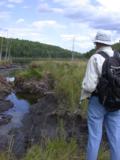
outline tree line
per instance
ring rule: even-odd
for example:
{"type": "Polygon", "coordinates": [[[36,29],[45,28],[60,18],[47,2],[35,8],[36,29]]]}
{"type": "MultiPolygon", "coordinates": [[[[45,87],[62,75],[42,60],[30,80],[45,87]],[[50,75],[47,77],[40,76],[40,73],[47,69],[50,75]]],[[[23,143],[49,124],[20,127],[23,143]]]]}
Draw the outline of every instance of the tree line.
{"type": "MultiPolygon", "coordinates": [[[[74,58],[83,58],[87,59],[92,55],[95,53],[95,49],[92,49],[84,54],[79,53],[77,52],[73,52],[69,50],[65,49],[62,48],[57,46],[45,44],[43,43],[30,41],[28,40],[23,40],[8,38],[0,37],[0,54],[1,52],[0,57],[2,54],[2,57],[9,56],[11,55],[13,57],[29,57],[38,58],[36,57],[43,58],[72,58],[72,53],[74,56],[74,58]]],[[[112,47],[113,49],[119,51],[120,53],[120,43],[115,43],[112,47]]]]}
{"type": "MultiPolygon", "coordinates": [[[[87,59],[91,57],[95,52],[95,48],[93,49],[92,49],[84,54],[83,53],[82,57],[87,59]]],[[[120,52],[120,43],[116,43],[112,45],[112,49],[115,51],[116,51],[120,52]]]]}
{"type": "Polygon", "coordinates": [[[75,58],[80,58],[81,56],[81,54],[77,52],[73,52],[69,50],[65,49],[62,48],[57,46],[45,44],[43,43],[30,41],[28,40],[23,40],[8,38],[0,37],[0,54],[2,51],[2,57],[3,57],[11,55],[13,57],[31,57],[38,58],[36,57],[43,58],[71,58],[73,53],[74,57],[75,58]]]}

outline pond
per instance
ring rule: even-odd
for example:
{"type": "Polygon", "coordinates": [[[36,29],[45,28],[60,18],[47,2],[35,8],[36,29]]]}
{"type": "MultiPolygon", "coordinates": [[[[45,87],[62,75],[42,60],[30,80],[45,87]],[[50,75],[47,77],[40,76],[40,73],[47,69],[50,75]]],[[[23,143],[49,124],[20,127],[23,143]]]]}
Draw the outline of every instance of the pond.
{"type": "Polygon", "coordinates": [[[6,97],[6,100],[10,100],[13,104],[13,107],[11,108],[7,111],[2,114],[9,115],[13,116],[12,117],[11,121],[8,124],[0,126],[0,134],[8,134],[9,131],[13,128],[18,128],[22,126],[22,120],[24,115],[29,112],[30,103],[28,102],[29,101],[24,99],[18,98],[16,94],[12,92],[11,94],[6,97]]]}

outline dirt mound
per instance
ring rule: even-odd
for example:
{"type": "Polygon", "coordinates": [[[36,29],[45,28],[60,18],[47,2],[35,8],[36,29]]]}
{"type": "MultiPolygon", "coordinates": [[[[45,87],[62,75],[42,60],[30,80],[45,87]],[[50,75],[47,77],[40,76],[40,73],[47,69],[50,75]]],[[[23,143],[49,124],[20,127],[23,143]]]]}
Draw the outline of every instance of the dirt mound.
{"type": "Polygon", "coordinates": [[[5,78],[2,76],[0,76],[0,99],[3,99],[11,92],[12,88],[11,84],[7,82],[6,78],[5,78]]]}
{"type": "Polygon", "coordinates": [[[85,146],[86,140],[87,129],[86,124],[86,120],[83,120],[79,112],[72,113],[64,111],[60,111],[59,108],[58,100],[57,99],[53,93],[50,94],[50,93],[45,96],[41,98],[38,102],[30,107],[30,112],[25,116],[23,120],[24,124],[20,131],[18,132],[14,131],[16,132],[11,134],[15,134],[14,146],[13,147],[13,152],[18,156],[22,155],[26,150],[28,148],[34,144],[41,143],[46,139],[58,137],[63,137],[67,140],[68,140],[73,137],[76,137],[81,147],[85,146]]]}
{"type": "Polygon", "coordinates": [[[18,156],[22,155],[26,150],[29,147],[34,144],[38,143],[42,143],[43,140],[46,139],[58,137],[63,137],[67,140],[68,140],[73,137],[76,137],[80,145],[81,146],[85,145],[86,141],[87,128],[86,121],[86,120],[81,117],[81,111],[76,110],[74,113],[69,112],[65,107],[60,107],[59,97],[56,97],[56,95],[54,91],[54,83],[55,83],[51,75],[48,72],[41,80],[33,79],[28,79],[30,80],[21,77],[17,77],[15,81],[15,85],[16,91],[24,93],[25,92],[29,94],[38,95],[38,97],[37,102],[30,107],[30,113],[26,114],[23,120],[23,127],[18,131],[14,131],[10,133],[16,136],[14,136],[14,141],[13,152],[18,156]]]}
{"type": "Polygon", "coordinates": [[[11,93],[12,90],[12,86],[8,83],[4,77],[0,76],[0,113],[6,111],[14,105],[10,102],[11,101],[5,100],[5,98],[6,96],[11,93]]]}
{"type": "Polygon", "coordinates": [[[7,111],[9,109],[13,106],[12,102],[11,102],[8,100],[0,100],[0,113],[7,111]]]}
{"type": "Polygon", "coordinates": [[[16,77],[15,80],[15,87],[17,92],[23,92],[31,94],[39,95],[39,97],[44,96],[48,90],[49,90],[53,89],[54,85],[54,81],[50,73],[47,73],[41,80],[33,79],[35,78],[29,79],[30,80],[20,77],[16,77]]]}

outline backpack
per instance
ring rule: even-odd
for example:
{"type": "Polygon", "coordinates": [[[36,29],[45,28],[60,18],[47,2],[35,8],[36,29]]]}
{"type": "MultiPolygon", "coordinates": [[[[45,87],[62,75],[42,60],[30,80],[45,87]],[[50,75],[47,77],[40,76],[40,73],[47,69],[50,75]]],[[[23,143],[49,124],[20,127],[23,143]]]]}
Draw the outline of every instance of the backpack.
{"type": "Polygon", "coordinates": [[[120,109],[120,53],[118,52],[114,52],[114,55],[111,57],[110,57],[104,52],[100,52],[96,54],[99,54],[105,58],[105,60],[102,67],[102,74],[100,78],[99,77],[99,82],[97,88],[97,92],[99,99],[100,103],[106,108],[106,110],[111,112],[116,111],[120,109]]]}

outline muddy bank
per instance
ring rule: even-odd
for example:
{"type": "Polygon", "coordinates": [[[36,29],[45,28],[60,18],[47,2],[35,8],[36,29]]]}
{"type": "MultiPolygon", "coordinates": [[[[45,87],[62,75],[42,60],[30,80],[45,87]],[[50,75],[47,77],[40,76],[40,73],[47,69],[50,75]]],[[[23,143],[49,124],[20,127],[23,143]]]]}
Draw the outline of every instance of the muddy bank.
{"type": "Polygon", "coordinates": [[[38,80],[34,78],[29,79],[29,80],[22,77],[17,76],[15,79],[15,88],[16,92],[26,93],[31,94],[33,94],[37,96],[37,98],[40,98],[45,95],[50,91],[51,92],[54,88],[54,83],[55,83],[53,78],[51,74],[49,73],[48,73],[40,80],[38,80]]]}
{"type": "Polygon", "coordinates": [[[11,92],[12,88],[11,84],[8,82],[7,82],[6,78],[0,75],[0,99],[3,99],[11,92]]]}
{"type": "Polygon", "coordinates": [[[43,80],[39,81],[32,79],[28,81],[29,80],[19,79],[21,78],[15,80],[16,89],[20,92],[26,92],[30,94],[38,95],[37,98],[36,103],[31,106],[30,109],[29,113],[24,116],[23,123],[24,124],[22,128],[18,130],[14,130],[10,133],[14,135],[14,141],[13,152],[18,156],[20,156],[25,153],[26,149],[33,145],[34,144],[39,143],[43,143],[43,141],[50,138],[61,137],[66,138],[64,139],[68,140],[73,137],[76,137],[78,141],[80,147],[84,149],[86,142],[87,129],[86,120],[82,118],[80,109],[75,109],[77,110],[73,113],[72,113],[66,110],[65,105],[61,104],[60,103],[58,98],[53,90],[53,84],[54,82],[52,78],[48,76],[43,80]]]}
{"type": "Polygon", "coordinates": [[[17,71],[25,69],[29,66],[26,65],[14,64],[3,64],[5,65],[0,65],[0,75],[8,77],[7,76],[9,77],[11,73],[17,71]]]}
{"type": "MultiPolygon", "coordinates": [[[[42,143],[47,139],[51,138],[62,137],[69,141],[70,138],[75,137],[77,138],[80,148],[84,148],[86,143],[86,137],[87,133],[86,120],[82,118],[80,110],[77,110],[73,113],[67,111],[66,106],[61,103],[60,102],[54,91],[54,81],[51,75],[48,72],[41,80],[31,79],[24,79],[20,77],[15,78],[14,87],[15,91],[21,93],[21,94],[25,93],[30,96],[33,95],[35,99],[34,103],[29,108],[29,112],[25,114],[22,120],[22,125],[18,127],[14,125],[11,129],[11,125],[12,119],[17,122],[17,118],[16,121],[14,118],[20,117],[15,114],[14,110],[12,110],[13,105],[12,101],[5,99],[8,94],[15,99],[14,93],[10,94],[13,88],[12,84],[7,82],[5,78],[1,77],[0,80],[1,89],[0,94],[0,114],[1,112],[0,119],[0,127],[3,132],[1,132],[0,137],[1,141],[0,142],[0,150],[7,150],[9,146],[12,142],[12,151],[18,158],[24,155],[29,147],[31,147],[33,144],[42,143]],[[11,117],[1,113],[7,112],[8,109],[12,111],[13,115],[11,117]],[[3,127],[7,123],[8,128],[3,127]]],[[[16,103],[18,104],[21,102],[19,101],[16,103]]],[[[19,106],[23,106],[22,104],[19,106]]]]}
{"type": "Polygon", "coordinates": [[[13,106],[12,102],[8,101],[10,100],[5,100],[5,97],[9,94],[11,93],[12,89],[12,85],[11,84],[7,82],[6,78],[5,78],[1,76],[0,77],[0,113],[7,111],[7,110],[13,106]]]}
{"type": "Polygon", "coordinates": [[[14,142],[13,151],[17,157],[21,157],[26,151],[26,150],[34,144],[41,144],[45,145],[43,143],[50,138],[62,137],[69,141],[71,137],[76,137],[79,144],[80,148],[84,149],[86,142],[87,129],[86,124],[86,120],[82,119],[80,113],[75,113],[63,112],[65,111],[60,112],[58,108],[58,104],[57,100],[55,96],[49,94],[40,99],[37,103],[31,106],[29,114],[26,114],[23,120],[24,124],[24,126],[20,129],[22,130],[15,130],[10,133],[14,135],[14,142]]]}
{"type": "MultiPolygon", "coordinates": [[[[3,113],[13,107],[13,103],[10,101],[5,99],[8,94],[10,94],[11,90],[12,92],[12,86],[5,80],[7,79],[2,76],[0,76],[0,127],[5,125],[9,123],[11,121],[12,117],[13,116],[3,114],[3,113]]],[[[4,150],[5,149],[7,145],[9,140],[7,139],[9,138],[4,135],[1,135],[0,133],[0,150],[4,150]]]]}
{"type": "Polygon", "coordinates": [[[76,137],[79,139],[82,132],[86,132],[86,121],[84,120],[83,119],[80,114],[80,110],[76,112],[72,113],[68,112],[63,109],[59,108],[58,100],[55,96],[54,94],[48,94],[42,98],[35,104],[31,106],[29,116],[29,121],[26,120],[27,117],[25,117],[26,124],[25,128],[27,128],[26,126],[30,125],[29,126],[28,128],[31,128],[31,133],[30,130],[27,133],[32,140],[32,142],[37,142],[41,139],[46,138],[54,138],[59,136],[63,136],[64,138],[68,139],[72,137],[76,137]]]}
{"type": "MultiPolygon", "coordinates": [[[[23,119],[22,120],[22,126],[20,127],[13,127],[6,136],[5,134],[0,134],[0,150],[4,150],[8,148],[12,143],[11,150],[16,156],[18,160],[20,158],[26,153],[27,149],[31,147],[34,144],[42,144],[44,147],[44,143],[50,138],[62,137],[68,141],[73,137],[75,137],[76,138],[79,145],[80,149],[85,151],[86,142],[87,138],[87,130],[86,119],[84,119],[81,115],[81,110],[77,109],[73,112],[72,113],[66,109],[66,105],[61,102],[60,101],[56,94],[54,90],[55,83],[53,77],[48,73],[41,80],[33,79],[35,78],[28,79],[24,79],[21,77],[17,77],[14,84],[15,84],[14,88],[16,92],[19,92],[23,97],[23,93],[27,95],[28,95],[28,99],[30,102],[31,98],[30,97],[34,98],[34,102],[29,108],[29,112],[25,114],[23,119]]],[[[1,102],[1,111],[3,111],[2,107],[6,110],[12,105],[4,99],[11,91],[12,86],[8,83],[9,84],[4,84],[4,80],[3,79],[0,83],[2,87],[2,89],[0,92],[0,100],[5,102],[1,102]],[[4,105],[9,107],[3,107],[4,105]]],[[[9,125],[11,121],[11,117],[7,117],[6,121],[9,125]]],[[[5,117],[1,118],[4,119],[5,117]]]]}
{"type": "Polygon", "coordinates": [[[25,100],[24,99],[20,99],[14,94],[16,93],[11,93],[5,98],[9,100],[13,103],[13,107],[8,109],[8,110],[1,113],[0,116],[0,138],[2,138],[2,140],[0,142],[0,151],[5,150],[6,150],[10,147],[9,145],[14,143],[14,136],[15,135],[11,134],[14,129],[15,133],[18,129],[19,133],[21,131],[19,130],[22,125],[22,121],[24,114],[28,113],[29,111],[30,104],[25,100]]]}

